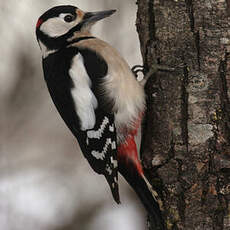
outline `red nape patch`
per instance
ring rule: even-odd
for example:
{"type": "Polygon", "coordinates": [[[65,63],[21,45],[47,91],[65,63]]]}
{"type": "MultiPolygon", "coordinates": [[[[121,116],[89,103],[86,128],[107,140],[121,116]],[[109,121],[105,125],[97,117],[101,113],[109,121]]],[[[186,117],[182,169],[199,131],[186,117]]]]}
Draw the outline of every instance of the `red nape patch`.
{"type": "Polygon", "coordinates": [[[44,20],[40,19],[37,21],[36,28],[39,28],[40,26],[43,22],[43,21],[44,20]]]}
{"type": "Polygon", "coordinates": [[[142,176],[143,172],[143,169],[140,161],[138,157],[138,154],[136,144],[134,138],[134,136],[128,136],[128,137],[125,142],[118,147],[118,161],[121,162],[126,165],[127,168],[132,168],[130,169],[137,170],[142,176]]]}

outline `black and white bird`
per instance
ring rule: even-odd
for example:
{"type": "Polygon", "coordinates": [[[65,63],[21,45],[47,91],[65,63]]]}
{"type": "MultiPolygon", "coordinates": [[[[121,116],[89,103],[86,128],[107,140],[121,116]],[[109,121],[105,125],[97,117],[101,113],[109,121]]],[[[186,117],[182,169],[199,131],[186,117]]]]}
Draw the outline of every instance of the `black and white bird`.
{"type": "Polygon", "coordinates": [[[91,27],[98,21],[113,14],[115,10],[102,11],[98,12],[84,12],[75,6],[64,5],[51,8],[38,19],[36,27],[36,33],[38,42],[42,52],[42,59],[44,75],[50,95],[58,111],[66,124],[76,138],[85,157],[95,172],[104,175],[111,189],[114,200],[120,204],[118,185],[118,172],[120,172],[127,181],[133,188],[138,195],[148,212],[156,221],[164,223],[160,218],[160,213],[158,204],[154,197],[154,193],[144,174],[138,155],[136,144],[134,139],[140,126],[145,109],[145,95],[143,87],[137,80],[126,62],[115,49],[105,42],[93,36],[90,32],[91,27]]]}

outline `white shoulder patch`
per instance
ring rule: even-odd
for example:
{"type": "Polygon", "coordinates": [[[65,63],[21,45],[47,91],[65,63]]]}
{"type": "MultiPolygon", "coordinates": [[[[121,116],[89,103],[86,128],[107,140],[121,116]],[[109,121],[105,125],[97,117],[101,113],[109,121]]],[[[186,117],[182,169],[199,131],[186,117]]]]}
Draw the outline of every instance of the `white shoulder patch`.
{"type": "Polygon", "coordinates": [[[76,110],[76,112],[80,120],[81,124],[81,130],[83,130],[92,129],[95,125],[96,121],[94,109],[96,109],[98,105],[97,99],[96,98],[91,89],[91,81],[85,69],[83,61],[83,58],[81,54],[78,54],[73,58],[71,67],[69,71],[69,74],[75,86],[71,89],[71,93],[75,104],[76,110]]]}

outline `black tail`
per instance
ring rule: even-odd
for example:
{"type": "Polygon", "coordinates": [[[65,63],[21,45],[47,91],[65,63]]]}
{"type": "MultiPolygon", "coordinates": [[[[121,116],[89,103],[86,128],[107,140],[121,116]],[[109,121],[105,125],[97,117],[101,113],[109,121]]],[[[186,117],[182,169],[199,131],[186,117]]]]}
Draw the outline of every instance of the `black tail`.
{"type": "Polygon", "coordinates": [[[150,222],[151,220],[151,226],[152,226],[154,230],[166,230],[165,225],[161,212],[159,205],[156,199],[150,190],[143,175],[138,174],[138,172],[134,170],[132,172],[128,172],[126,168],[119,165],[119,171],[126,180],[132,187],[136,193],[143,204],[148,214],[149,220],[150,222]]]}

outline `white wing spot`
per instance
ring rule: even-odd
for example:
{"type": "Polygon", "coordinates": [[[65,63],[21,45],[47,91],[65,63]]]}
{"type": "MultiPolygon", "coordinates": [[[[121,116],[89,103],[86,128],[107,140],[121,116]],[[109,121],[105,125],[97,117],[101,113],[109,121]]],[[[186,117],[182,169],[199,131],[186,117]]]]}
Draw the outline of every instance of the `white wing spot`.
{"type": "Polygon", "coordinates": [[[111,159],[110,158],[112,165],[113,163],[114,168],[117,168],[118,167],[118,163],[116,159],[115,161],[112,156],[111,159]]]}
{"type": "Polygon", "coordinates": [[[106,166],[106,170],[109,174],[110,176],[112,174],[112,170],[110,166],[107,164],[106,166]]]}
{"type": "Polygon", "coordinates": [[[106,141],[104,148],[103,146],[103,151],[101,152],[93,150],[91,153],[96,159],[101,159],[102,161],[105,157],[106,152],[107,153],[108,148],[111,143],[111,138],[107,138],[106,141]]]}
{"type": "Polygon", "coordinates": [[[106,127],[106,126],[109,122],[109,121],[108,117],[105,116],[103,121],[99,129],[95,131],[96,130],[93,130],[87,131],[87,134],[88,138],[94,138],[99,139],[101,138],[104,131],[106,127]]]}
{"type": "Polygon", "coordinates": [[[116,142],[114,140],[112,143],[112,149],[115,150],[116,148],[116,142]]]}
{"type": "Polygon", "coordinates": [[[110,132],[114,132],[114,125],[110,125],[112,126],[109,126],[109,130],[110,132]]]}

